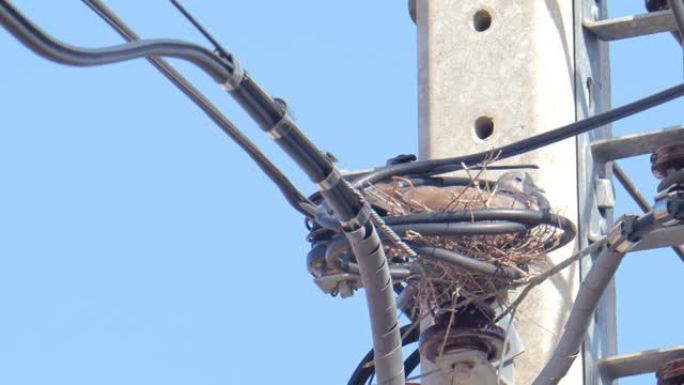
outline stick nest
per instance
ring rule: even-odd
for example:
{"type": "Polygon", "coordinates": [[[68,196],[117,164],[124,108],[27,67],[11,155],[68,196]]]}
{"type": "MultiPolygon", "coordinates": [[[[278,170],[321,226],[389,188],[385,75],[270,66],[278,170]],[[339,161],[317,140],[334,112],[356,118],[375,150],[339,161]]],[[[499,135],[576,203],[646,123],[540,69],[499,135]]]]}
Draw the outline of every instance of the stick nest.
{"type": "MultiPolygon", "coordinates": [[[[512,281],[504,277],[472,273],[461,268],[418,256],[418,261],[421,267],[421,272],[409,278],[408,283],[416,288],[411,311],[411,319],[419,319],[428,315],[436,315],[448,312],[453,314],[467,307],[473,307],[490,312],[494,302],[505,303],[512,281]]],[[[472,178],[469,186],[436,187],[432,186],[414,186],[409,179],[397,177],[391,182],[375,184],[363,191],[366,199],[389,216],[400,216],[423,213],[438,213],[493,208],[510,208],[537,209],[534,202],[525,201],[520,198],[498,193],[491,183],[479,183],[476,176],[472,178]]],[[[462,255],[517,270],[524,279],[546,265],[547,257],[546,252],[550,245],[557,245],[562,232],[552,226],[540,225],[523,232],[492,235],[443,236],[424,236],[414,230],[399,235],[404,239],[457,252],[462,255]]],[[[405,254],[397,246],[387,245],[387,256],[392,260],[406,260],[405,254]]]]}

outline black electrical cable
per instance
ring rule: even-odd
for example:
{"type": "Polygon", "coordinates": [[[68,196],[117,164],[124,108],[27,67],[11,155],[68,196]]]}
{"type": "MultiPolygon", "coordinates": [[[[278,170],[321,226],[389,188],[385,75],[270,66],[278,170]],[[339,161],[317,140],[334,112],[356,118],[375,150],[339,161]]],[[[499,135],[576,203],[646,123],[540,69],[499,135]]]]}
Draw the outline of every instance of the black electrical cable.
{"type": "Polygon", "coordinates": [[[576,236],[577,230],[575,225],[568,219],[562,216],[541,211],[526,209],[513,209],[493,208],[491,209],[481,209],[469,211],[462,211],[435,213],[423,213],[400,216],[389,216],[384,218],[385,223],[393,228],[398,225],[408,225],[420,223],[427,223],[444,222],[448,223],[459,222],[465,222],[476,224],[482,221],[505,221],[514,222],[530,226],[547,225],[556,227],[562,229],[563,233],[553,249],[561,247],[568,243],[576,236]]]}
{"type": "Polygon", "coordinates": [[[500,208],[487,208],[485,209],[478,209],[461,211],[411,214],[400,216],[392,216],[384,217],[385,223],[389,225],[398,225],[416,223],[457,222],[498,221],[513,221],[533,225],[547,224],[561,227],[566,231],[570,231],[575,232],[575,226],[571,221],[561,216],[530,209],[500,208]]]}
{"type": "MultiPolygon", "coordinates": [[[[573,240],[577,232],[576,227],[568,218],[546,212],[528,209],[491,208],[465,211],[414,214],[399,216],[389,216],[383,217],[383,221],[396,232],[401,233],[411,229],[425,235],[477,235],[496,234],[526,231],[533,227],[541,225],[547,225],[560,228],[563,232],[559,240],[550,240],[547,246],[549,251],[563,246],[573,240]],[[434,223],[436,226],[427,226],[434,223]]],[[[322,227],[335,231],[340,231],[339,222],[333,217],[327,213],[324,206],[319,206],[316,211],[315,220],[322,227]]]]}
{"type": "Polygon", "coordinates": [[[250,78],[233,58],[219,58],[203,48],[188,43],[165,40],[131,42],[121,46],[99,49],[85,49],[67,46],[48,36],[34,26],[5,0],[0,2],[0,23],[19,40],[36,53],[54,61],[76,65],[93,65],[104,64],[146,56],[168,56],[182,58],[198,65],[220,83],[253,118],[297,164],[318,187],[323,197],[333,209],[341,223],[345,224],[345,234],[349,239],[360,266],[369,309],[374,345],[380,358],[375,362],[380,382],[403,383],[401,350],[395,349],[400,343],[399,331],[396,327],[396,307],[390,290],[386,290],[391,284],[388,266],[382,264],[386,258],[376,231],[370,220],[370,209],[349,183],[342,183],[339,171],[334,165],[300,130],[288,115],[286,106],[272,98],[250,78]]]}
{"type": "MultiPolygon", "coordinates": [[[[544,246],[548,252],[565,245],[574,239],[577,231],[575,225],[567,218],[546,212],[527,209],[478,209],[480,210],[434,213],[424,213],[401,216],[384,217],[384,221],[391,229],[400,234],[410,230],[426,235],[454,236],[500,234],[526,231],[536,226],[546,225],[558,228],[563,232],[559,239],[549,239],[544,246]]],[[[423,245],[413,242],[412,247],[420,254],[427,258],[451,264],[475,273],[516,278],[520,275],[516,270],[472,258],[444,249],[423,245]]],[[[338,237],[326,244],[325,259],[327,265],[351,273],[359,273],[356,263],[341,258],[349,253],[349,246],[345,237],[338,237]]],[[[399,280],[405,279],[415,273],[403,263],[398,266],[390,262],[389,267],[392,278],[399,280]]],[[[316,219],[324,224],[334,225],[333,218],[327,218],[321,221],[319,209],[316,219]]],[[[327,236],[335,237],[334,232],[327,236]]]]}
{"type": "Polygon", "coordinates": [[[148,56],[164,56],[182,59],[190,62],[196,65],[213,78],[218,83],[223,84],[233,75],[233,64],[219,57],[201,46],[183,41],[167,39],[139,40],[116,46],[91,49],[69,46],[49,36],[23,16],[8,1],[0,1],[0,23],[17,39],[36,53],[50,60],[65,64],[80,66],[91,66],[115,63],[148,56]]]}
{"type": "Polygon", "coordinates": [[[405,374],[408,380],[409,373],[410,374],[419,366],[420,362],[420,352],[418,348],[417,348],[405,359],[404,364],[404,368],[405,374]]]}
{"type": "MultiPolygon", "coordinates": [[[[299,191],[281,171],[226,117],[195,87],[166,61],[156,57],[148,57],[147,60],[161,73],[191,100],[240,147],[252,158],[258,166],[277,186],[291,206],[307,217],[313,216],[315,209],[315,205],[299,191]]],[[[84,0],[82,1],[122,36],[126,41],[133,41],[141,39],[138,35],[109,9],[105,4],[98,0],[84,0]]]]}
{"type": "MultiPolygon", "coordinates": [[[[339,237],[332,241],[326,246],[325,255],[326,266],[330,268],[337,268],[349,273],[359,274],[359,269],[358,264],[350,261],[341,261],[342,257],[350,252],[348,240],[344,237],[339,237]]],[[[410,269],[403,267],[393,266],[393,264],[389,264],[390,276],[394,279],[399,281],[407,278],[413,273],[410,269]]]]}
{"type": "MultiPolygon", "coordinates": [[[[511,268],[480,260],[470,257],[448,250],[431,246],[420,244],[413,242],[409,242],[412,248],[419,254],[426,258],[456,266],[472,273],[512,278],[515,279],[519,278],[519,272],[511,268]]],[[[328,244],[326,249],[325,256],[326,263],[328,267],[340,269],[346,272],[357,273],[358,269],[356,263],[348,261],[340,261],[341,257],[349,252],[349,245],[345,237],[339,237],[328,244]]],[[[412,269],[406,268],[404,264],[397,266],[393,263],[389,263],[390,276],[397,280],[405,279],[415,273],[412,269]]],[[[480,227],[479,232],[483,231],[480,227]]]]}
{"type": "MultiPolygon", "coordinates": [[[[348,382],[348,385],[364,385],[370,377],[374,374],[375,370],[374,366],[372,364],[374,357],[372,348],[362,359],[351,376],[348,382]]],[[[418,341],[420,334],[418,328],[413,323],[400,328],[400,332],[402,336],[402,347],[418,341]]],[[[405,376],[408,376],[415,367],[414,360],[409,360],[413,355],[409,356],[404,362],[405,372],[405,376]]]]}
{"type": "Polygon", "coordinates": [[[520,278],[520,273],[514,269],[505,266],[501,266],[461,255],[461,254],[445,249],[432,246],[426,246],[410,242],[411,247],[419,254],[426,258],[460,267],[466,270],[483,274],[510,279],[516,279],[520,278]]]}
{"type": "Polygon", "coordinates": [[[231,57],[230,53],[225,49],[222,46],[189,12],[182,5],[179,1],[175,0],[171,0],[171,3],[175,6],[177,10],[181,12],[186,19],[190,21],[197,30],[213,45],[218,53],[225,57],[231,57]]]}
{"type": "Polygon", "coordinates": [[[493,235],[524,232],[529,229],[527,225],[511,222],[500,221],[496,222],[488,222],[484,223],[480,222],[476,224],[459,222],[443,222],[421,223],[415,223],[389,226],[397,233],[402,234],[410,230],[415,231],[425,236],[459,236],[482,235],[493,235]]]}
{"type": "Polygon", "coordinates": [[[354,181],[353,185],[359,187],[386,179],[393,176],[426,174],[431,175],[458,170],[462,168],[462,164],[473,165],[481,162],[493,155],[500,160],[538,149],[556,142],[578,135],[662,104],[684,95],[684,84],[681,84],[630,103],[573,123],[491,150],[468,155],[449,158],[421,161],[400,164],[378,169],[373,172],[358,178],[354,181]]]}

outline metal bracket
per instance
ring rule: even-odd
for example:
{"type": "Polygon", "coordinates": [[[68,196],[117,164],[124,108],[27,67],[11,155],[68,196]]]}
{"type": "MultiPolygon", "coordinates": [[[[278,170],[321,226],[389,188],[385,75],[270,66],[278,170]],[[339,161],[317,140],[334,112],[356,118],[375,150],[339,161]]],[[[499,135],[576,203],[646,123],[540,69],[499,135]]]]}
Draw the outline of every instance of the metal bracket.
{"type": "Polygon", "coordinates": [[[594,185],[595,191],[596,196],[595,197],[597,204],[598,208],[605,209],[609,209],[615,207],[615,195],[611,179],[603,178],[597,178],[594,185]]]}
{"type": "Polygon", "coordinates": [[[605,41],[611,41],[677,30],[677,26],[671,12],[667,10],[650,13],[604,20],[590,21],[585,21],[583,24],[584,28],[591,32],[599,39],[605,41]]]}
{"type": "Polygon", "coordinates": [[[670,348],[650,350],[629,354],[604,358],[598,362],[598,367],[605,383],[611,383],[614,379],[652,372],[654,372],[663,364],[669,361],[680,358],[684,358],[684,345],[670,348]]]}
{"type": "MultiPolygon", "coordinates": [[[[584,119],[608,109],[610,105],[610,80],[607,44],[600,33],[608,29],[600,29],[605,23],[601,20],[607,13],[606,2],[597,2],[593,0],[575,1],[575,20],[583,20],[583,25],[575,24],[575,83],[577,119],[584,119]]],[[[608,182],[612,179],[612,166],[599,156],[595,156],[593,149],[595,143],[612,138],[611,128],[606,126],[583,135],[578,136],[578,183],[580,206],[578,241],[580,249],[589,246],[590,242],[602,240],[612,223],[614,200],[612,185],[608,182]]],[[[584,385],[601,385],[599,374],[594,370],[596,360],[604,356],[615,354],[616,350],[615,317],[614,313],[615,295],[614,284],[610,283],[606,289],[597,309],[596,316],[589,327],[585,342],[581,351],[584,370],[584,385]]],[[[580,275],[583,279],[592,266],[593,258],[587,257],[580,262],[580,275]]]]}
{"type": "Polygon", "coordinates": [[[347,273],[328,275],[314,279],[314,281],[325,294],[335,295],[339,293],[342,298],[346,298],[352,295],[354,290],[362,287],[362,285],[359,277],[355,275],[347,273]]]}
{"type": "Polygon", "coordinates": [[[607,241],[608,247],[621,253],[625,253],[631,249],[636,245],[637,241],[632,240],[631,237],[633,230],[633,226],[636,216],[626,216],[618,220],[609,233],[607,237],[607,241]]]}

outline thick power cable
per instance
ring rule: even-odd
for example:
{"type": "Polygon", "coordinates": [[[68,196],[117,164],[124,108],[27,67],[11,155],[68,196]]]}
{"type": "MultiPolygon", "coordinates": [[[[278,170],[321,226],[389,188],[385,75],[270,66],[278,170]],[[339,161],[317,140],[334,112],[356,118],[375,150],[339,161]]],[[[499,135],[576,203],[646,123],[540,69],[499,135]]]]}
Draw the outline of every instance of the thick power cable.
{"type": "Polygon", "coordinates": [[[594,261],[591,268],[582,283],[568,319],[565,324],[562,336],[550,359],[531,385],[555,385],[564,377],[578,354],[592,318],[599,301],[606,287],[615,273],[625,253],[606,247],[594,261]]]}
{"type": "MultiPolygon", "coordinates": [[[[239,146],[243,149],[280,190],[292,207],[306,216],[313,216],[315,212],[315,205],[299,191],[281,171],[226,117],[195,87],[166,61],[157,57],[148,57],[147,60],[161,73],[190,99],[218,126],[239,146]]],[[[122,36],[126,41],[135,41],[141,38],[104,4],[99,0],[84,0],[82,1],[122,36]]]]}
{"type": "MultiPolygon", "coordinates": [[[[402,353],[396,306],[388,262],[379,236],[371,220],[372,209],[352,186],[345,182],[340,172],[326,155],[321,151],[303,134],[294,120],[289,116],[287,106],[283,101],[274,99],[245,73],[238,82],[234,82],[224,85],[226,89],[272,139],[292,158],[317,186],[321,194],[340,222],[357,260],[369,310],[374,350],[374,362],[379,385],[404,385],[402,353]]],[[[183,15],[194,20],[187,10],[183,15]]],[[[176,1],[176,7],[183,8],[176,1]]]]}
{"type": "Polygon", "coordinates": [[[547,145],[581,134],[662,104],[684,95],[684,84],[681,84],[630,103],[576,122],[506,145],[491,150],[463,156],[406,163],[380,168],[355,180],[354,185],[358,187],[363,186],[398,175],[413,175],[426,174],[433,175],[463,169],[463,164],[474,165],[494,156],[500,160],[538,149],[547,145]]]}
{"type": "Polygon", "coordinates": [[[66,45],[46,34],[22,15],[8,1],[2,0],[0,4],[0,23],[16,38],[36,53],[47,59],[64,64],[79,66],[93,66],[113,63],[150,56],[159,56],[172,57],[188,61],[196,65],[221,85],[232,77],[234,68],[232,63],[217,56],[205,48],[185,41],[165,39],[142,40],[116,46],[91,49],[66,45]]]}
{"type": "MultiPolygon", "coordinates": [[[[374,356],[373,350],[370,350],[363,358],[358,365],[348,381],[348,385],[364,385],[374,373],[375,369],[372,363],[374,356]]],[[[405,346],[417,342],[419,339],[419,328],[413,324],[409,324],[401,327],[400,332],[402,336],[402,345],[405,346]]],[[[404,366],[406,375],[409,375],[412,370],[416,368],[415,359],[410,357],[405,361],[404,366]]]]}
{"type": "Polygon", "coordinates": [[[667,212],[663,215],[650,212],[641,217],[633,216],[624,216],[618,220],[613,228],[605,239],[605,246],[599,253],[598,257],[593,260],[591,268],[582,282],[558,343],[549,360],[535,379],[532,385],[555,385],[563,378],[578,355],[601,296],[617,270],[624,255],[628,252],[645,236],[665,226],[669,226],[680,223],[683,216],[684,206],[678,200],[674,200],[671,208],[668,202],[667,212]]]}
{"type": "Polygon", "coordinates": [[[401,345],[395,304],[386,256],[376,231],[369,219],[371,208],[356,196],[356,192],[347,183],[340,183],[342,178],[340,173],[329,159],[300,131],[298,125],[289,117],[285,104],[275,100],[248,76],[234,58],[219,58],[204,48],[188,43],[169,40],[142,40],[128,43],[122,46],[97,49],[85,49],[66,45],[48,36],[30,22],[5,0],[0,2],[0,23],[21,42],[38,54],[48,59],[67,64],[78,65],[99,65],[148,56],[169,56],[187,60],[197,65],[210,75],[226,89],[250,115],[300,167],[318,187],[321,194],[329,204],[342,224],[358,261],[369,308],[375,355],[375,363],[378,380],[382,385],[403,385],[404,381],[401,345]]]}

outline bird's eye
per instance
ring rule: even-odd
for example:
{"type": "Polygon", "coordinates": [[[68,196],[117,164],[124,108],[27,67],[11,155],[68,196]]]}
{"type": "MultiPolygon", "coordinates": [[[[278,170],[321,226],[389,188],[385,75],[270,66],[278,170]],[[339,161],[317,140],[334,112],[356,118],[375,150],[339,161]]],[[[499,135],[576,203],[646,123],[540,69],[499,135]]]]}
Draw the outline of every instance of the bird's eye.
{"type": "Polygon", "coordinates": [[[523,180],[522,178],[518,176],[519,177],[516,177],[514,178],[516,182],[522,182],[523,180]]]}

